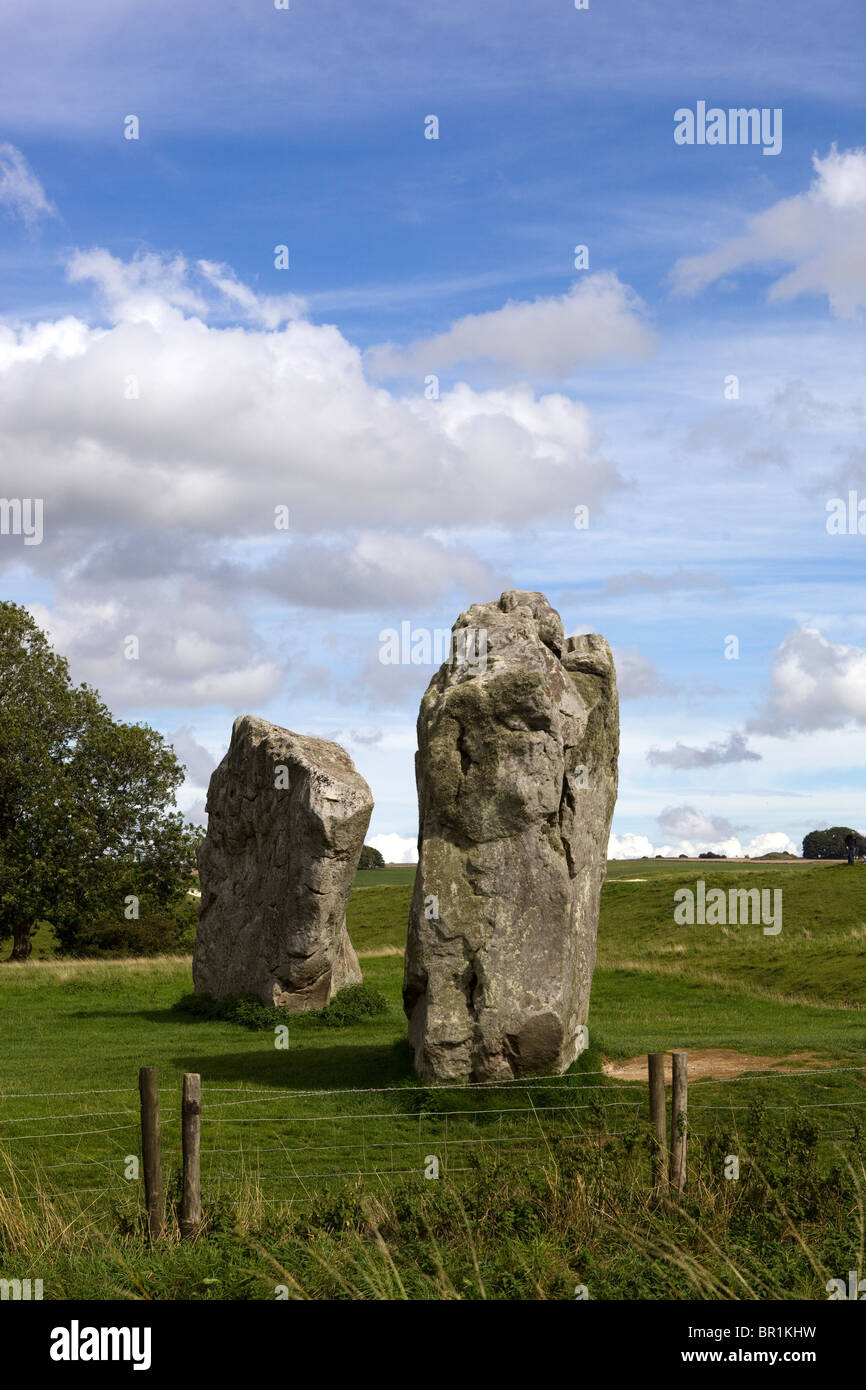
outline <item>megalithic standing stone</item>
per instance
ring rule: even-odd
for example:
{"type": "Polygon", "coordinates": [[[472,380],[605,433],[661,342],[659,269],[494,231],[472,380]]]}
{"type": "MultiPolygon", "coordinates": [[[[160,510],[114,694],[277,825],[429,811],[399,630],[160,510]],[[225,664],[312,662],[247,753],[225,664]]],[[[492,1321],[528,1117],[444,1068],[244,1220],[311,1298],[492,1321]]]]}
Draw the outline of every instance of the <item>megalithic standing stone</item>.
{"type": "Polygon", "coordinates": [[[419,805],[419,864],[410,914],[403,994],[417,1073],[430,1080],[499,1079],[533,1072],[560,1073],[581,1051],[595,960],[598,917],[610,825],[616,797],[619,728],[615,670],[608,642],[596,634],[565,638],[560,618],[540,592],[506,591],[496,603],[473,605],[456,620],[452,653],[430,683],[419,710],[416,771],[419,805]]]}
{"type": "Polygon", "coordinates": [[[322,1008],[342,987],[362,981],[360,966],[346,928],[346,907],[373,805],[370,789],[345,750],[334,742],[298,735],[262,719],[244,715],[234,722],[229,750],[211,777],[207,801],[208,831],[197,853],[202,897],[193,964],[195,991],[219,997],[255,994],[262,1002],[297,1011],[322,1008]]]}

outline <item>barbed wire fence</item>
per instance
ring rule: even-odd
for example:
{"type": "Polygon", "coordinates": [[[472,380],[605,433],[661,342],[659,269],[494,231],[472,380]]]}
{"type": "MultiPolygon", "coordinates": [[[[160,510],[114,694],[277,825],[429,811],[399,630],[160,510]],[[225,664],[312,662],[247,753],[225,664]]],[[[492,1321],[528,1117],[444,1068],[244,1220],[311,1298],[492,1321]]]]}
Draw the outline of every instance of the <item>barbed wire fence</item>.
{"type": "MultiPolygon", "coordinates": [[[[472,1165],[471,1155],[553,1155],[576,1146],[604,1148],[617,1140],[633,1141],[652,1130],[646,1084],[614,1079],[601,1070],[556,1078],[316,1090],[203,1086],[200,1117],[201,1181],[207,1200],[253,1187],[261,1203],[301,1205],[318,1201],[333,1182],[388,1183],[398,1178],[461,1177],[472,1165]]],[[[71,1091],[15,1092],[0,1096],[0,1195],[20,1201],[125,1198],[141,1189],[143,1111],[139,1111],[135,1084],[126,1087],[71,1091]],[[41,1113],[39,1104],[57,1101],[41,1113]]],[[[729,1101],[706,1104],[697,1099],[703,1086],[734,1087],[770,1081],[794,1084],[806,1078],[866,1077],[866,1065],[750,1073],[734,1077],[693,1079],[688,1124],[689,1137],[706,1138],[721,1116],[736,1124],[738,1114],[752,1110],[755,1100],[741,1102],[735,1089],[729,1101]]],[[[866,1084],[861,1098],[808,1100],[794,1094],[787,1104],[761,1104],[764,1113],[809,1115],[819,1128],[820,1140],[840,1144],[861,1143],[866,1084]]],[[[160,1188],[180,1179],[181,1161],[180,1085],[159,1088],[160,1188]]]]}

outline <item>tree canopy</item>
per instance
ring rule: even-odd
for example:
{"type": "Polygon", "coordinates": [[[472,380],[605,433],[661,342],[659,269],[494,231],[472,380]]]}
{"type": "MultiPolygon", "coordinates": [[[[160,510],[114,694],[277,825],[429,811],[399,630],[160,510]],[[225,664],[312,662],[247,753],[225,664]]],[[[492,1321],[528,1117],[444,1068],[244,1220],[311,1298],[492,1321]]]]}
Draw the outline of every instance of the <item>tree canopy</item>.
{"type": "Polygon", "coordinates": [[[377,868],[381,868],[385,866],[385,862],[381,853],[372,846],[364,845],[361,851],[358,868],[363,870],[377,868]]]}
{"type": "Polygon", "coordinates": [[[0,601],[0,939],[13,935],[13,960],[29,956],[33,929],[42,920],[52,923],[62,949],[74,949],[76,938],[98,916],[109,915],[121,922],[137,913],[138,900],[148,909],[164,908],[184,894],[194,867],[194,846],[201,832],[174,810],[174,797],[185,773],[172,748],[148,725],[117,722],[91,686],[72,684],[67,662],[55,652],[26,608],[0,601]]]}
{"type": "Polygon", "coordinates": [[[866,837],[850,827],[837,826],[828,829],[816,830],[806,835],[803,842],[803,857],[807,859],[815,858],[828,859],[842,859],[847,858],[848,851],[845,839],[850,835],[854,835],[855,852],[859,857],[866,853],[866,837]]]}

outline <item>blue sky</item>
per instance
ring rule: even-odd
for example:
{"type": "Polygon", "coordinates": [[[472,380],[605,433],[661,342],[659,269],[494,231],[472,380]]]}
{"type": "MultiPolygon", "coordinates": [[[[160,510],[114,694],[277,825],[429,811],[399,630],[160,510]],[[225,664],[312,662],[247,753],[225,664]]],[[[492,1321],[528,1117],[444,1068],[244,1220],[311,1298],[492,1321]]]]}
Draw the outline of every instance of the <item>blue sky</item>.
{"type": "Polygon", "coordinates": [[[863,106],[866,13],[856,4],[691,4],[675,17],[661,2],[499,3],[270,4],[50,3],[0,12],[6,79],[0,92],[0,417],[4,496],[44,499],[43,543],[0,535],[4,595],[31,606],[79,677],[94,682],[120,717],[146,720],[173,738],[190,771],[182,803],[194,816],[239,712],[345,742],[377,800],[370,834],[390,858],[413,856],[415,715],[432,668],[383,666],[378,657],[383,628],[448,628],[461,610],[511,587],[544,590],[570,630],[600,630],[615,648],[622,700],[621,787],[611,853],[783,848],[820,824],[865,824],[859,787],[866,721],[866,622],[862,602],[866,534],[828,534],[827,502],[866,492],[863,385],[866,266],[866,163],[863,106]],[[706,105],[782,110],[782,151],[767,156],[760,145],[676,145],[674,111],[706,105]],[[273,528],[278,505],[289,506],[289,530],[273,528]],[[139,118],[139,139],[123,138],[127,116],[139,118]],[[276,246],[289,246],[289,269],[275,268],[276,246]],[[579,504],[589,506],[589,529],[573,526],[579,504]],[[575,269],[575,245],[588,246],[589,266],[575,269]],[[139,638],[138,660],[124,659],[127,636],[139,638]],[[424,138],[428,116],[439,118],[438,140],[424,138]]]}

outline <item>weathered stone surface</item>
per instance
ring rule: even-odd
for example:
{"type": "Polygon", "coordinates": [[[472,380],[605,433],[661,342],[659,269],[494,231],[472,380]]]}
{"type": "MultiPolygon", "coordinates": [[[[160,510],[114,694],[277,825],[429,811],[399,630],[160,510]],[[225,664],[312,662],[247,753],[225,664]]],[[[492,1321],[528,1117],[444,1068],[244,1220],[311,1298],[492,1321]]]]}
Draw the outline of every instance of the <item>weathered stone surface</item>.
{"type": "Polygon", "coordinates": [[[434,676],[423,699],[418,720],[419,865],[410,916],[404,976],[404,1001],[417,1072],[427,1079],[500,1079],[530,1072],[562,1072],[581,1050],[580,1027],[587,1019],[608,836],[617,791],[618,709],[614,665],[607,641],[595,635],[565,638],[561,620],[540,592],[508,591],[495,603],[471,606],[455,623],[455,647],[463,629],[487,631],[486,669],[453,655],[434,676]]]}
{"type": "Polygon", "coordinates": [[[220,997],[254,994],[264,1002],[296,1011],[321,1008],[343,987],[362,981],[360,967],[345,926],[346,906],[373,805],[370,789],[343,748],[332,742],[298,735],[262,719],[244,715],[234,722],[229,750],[211,777],[207,800],[208,830],[198,855],[202,898],[193,967],[195,991],[220,997]]]}

